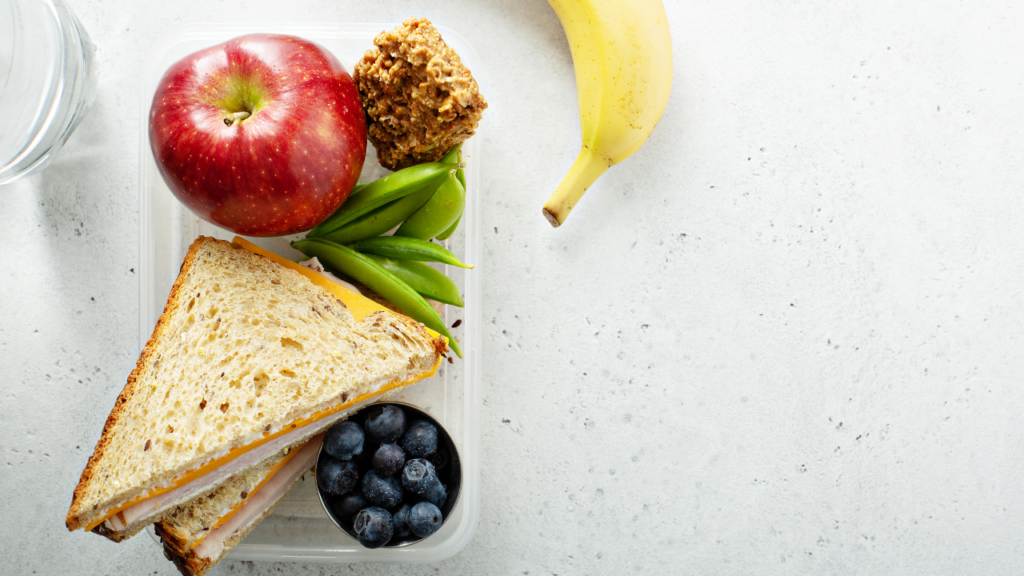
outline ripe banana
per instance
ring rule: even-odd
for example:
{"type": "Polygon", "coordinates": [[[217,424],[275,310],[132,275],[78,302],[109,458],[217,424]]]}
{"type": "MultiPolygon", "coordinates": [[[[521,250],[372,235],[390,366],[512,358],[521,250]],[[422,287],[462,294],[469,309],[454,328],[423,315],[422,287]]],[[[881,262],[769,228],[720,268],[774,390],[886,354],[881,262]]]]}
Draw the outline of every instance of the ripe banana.
{"type": "Polygon", "coordinates": [[[582,135],[582,147],[576,160],[565,177],[544,205],[543,214],[554,227],[558,227],[590,186],[611,166],[629,157],[646,141],[665,110],[672,82],[672,61],[670,33],[662,0],[548,0],[562,24],[569,42],[575,70],[582,135]]]}

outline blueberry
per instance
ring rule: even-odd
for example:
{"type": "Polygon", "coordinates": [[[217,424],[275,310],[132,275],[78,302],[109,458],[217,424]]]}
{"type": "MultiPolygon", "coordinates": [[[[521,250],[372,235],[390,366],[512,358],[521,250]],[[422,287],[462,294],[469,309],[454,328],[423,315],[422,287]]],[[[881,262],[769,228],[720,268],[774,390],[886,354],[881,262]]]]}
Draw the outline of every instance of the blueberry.
{"type": "Polygon", "coordinates": [[[423,420],[417,420],[412,422],[408,429],[402,437],[399,445],[405,450],[407,457],[414,458],[424,458],[429,456],[437,450],[438,436],[437,428],[432,424],[423,420]]]}
{"type": "Polygon", "coordinates": [[[444,448],[439,446],[437,450],[428,458],[434,465],[436,470],[442,470],[448,464],[448,452],[444,448]]]}
{"type": "Polygon", "coordinates": [[[362,487],[363,494],[370,503],[390,509],[395,507],[402,501],[402,486],[396,478],[382,476],[374,470],[369,470],[363,478],[362,487]]]}
{"type": "Polygon", "coordinates": [[[405,453],[397,444],[383,444],[376,452],[372,461],[373,467],[381,476],[394,476],[401,470],[405,462],[405,453]]]}
{"type": "Polygon", "coordinates": [[[433,504],[440,508],[445,504],[447,497],[447,488],[439,481],[438,481],[429,486],[422,496],[424,500],[433,504]]]}
{"type": "Polygon", "coordinates": [[[355,423],[348,421],[344,421],[330,428],[323,439],[323,449],[332,456],[340,460],[350,460],[360,455],[363,451],[364,435],[363,430],[355,423]]]}
{"type": "Polygon", "coordinates": [[[361,456],[356,459],[363,468],[364,469],[369,469],[372,465],[372,458],[373,456],[382,444],[380,441],[375,439],[369,434],[365,434],[365,439],[361,456]]]}
{"type": "Polygon", "coordinates": [[[422,494],[435,483],[439,483],[433,464],[426,460],[420,458],[409,460],[405,465],[403,469],[401,478],[404,488],[415,494],[422,494]]]}
{"type": "Polygon", "coordinates": [[[316,471],[317,482],[320,489],[327,494],[338,496],[348,493],[357,485],[359,477],[357,466],[351,461],[342,461],[326,456],[321,459],[316,471]]]}
{"type": "Polygon", "coordinates": [[[352,518],[358,511],[369,506],[369,503],[358,489],[352,492],[343,496],[336,501],[334,508],[336,514],[341,517],[347,520],[352,518]]]}
{"type": "Polygon", "coordinates": [[[370,507],[359,511],[353,521],[353,527],[359,541],[365,548],[378,548],[384,545],[391,539],[394,529],[392,515],[386,510],[379,507],[370,507]]]}
{"type": "Polygon", "coordinates": [[[394,532],[393,536],[396,538],[405,538],[411,535],[408,525],[408,517],[412,507],[408,504],[403,504],[393,516],[394,528],[394,532]]]}
{"type": "Polygon", "coordinates": [[[442,520],[442,516],[439,508],[434,504],[427,502],[419,502],[411,508],[407,522],[410,529],[414,534],[422,538],[434,533],[441,526],[442,520]]]}
{"type": "Polygon", "coordinates": [[[391,405],[381,406],[370,410],[366,417],[364,425],[367,432],[382,443],[393,443],[401,436],[406,426],[406,416],[402,409],[391,405]]]}

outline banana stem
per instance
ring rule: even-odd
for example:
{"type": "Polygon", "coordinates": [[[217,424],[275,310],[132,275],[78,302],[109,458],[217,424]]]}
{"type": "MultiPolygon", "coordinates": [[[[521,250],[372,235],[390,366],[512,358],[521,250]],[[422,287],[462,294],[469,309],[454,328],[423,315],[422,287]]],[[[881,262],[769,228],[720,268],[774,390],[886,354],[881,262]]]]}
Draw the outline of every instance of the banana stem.
{"type": "Polygon", "coordinates": [[[587,190],[611,165],[608,160],[594,154],[588,147],[584,145],[569,171],[544,205],[543,214],[553,227],[558,227],[564,222],[570,212],[587,190]]]}

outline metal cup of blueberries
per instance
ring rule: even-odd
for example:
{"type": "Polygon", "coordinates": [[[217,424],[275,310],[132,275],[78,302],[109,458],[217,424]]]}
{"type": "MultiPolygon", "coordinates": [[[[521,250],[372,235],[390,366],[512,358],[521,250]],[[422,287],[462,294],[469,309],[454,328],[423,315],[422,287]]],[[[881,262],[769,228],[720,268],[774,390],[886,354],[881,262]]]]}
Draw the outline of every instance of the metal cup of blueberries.
{"type": "Polygon", "coordinates": [[[413,406],[402,403],[379,403],[367,407],[348,419],[335,425],[326,433],[319,452],[316,468],[318,495],[327,514],[340,529],[355,538],[366,548],[393,547],[410,545],[436,533],[455,506],[461,485],[461,467],[457,451],[449,434],[433,417],[413,406]]]}

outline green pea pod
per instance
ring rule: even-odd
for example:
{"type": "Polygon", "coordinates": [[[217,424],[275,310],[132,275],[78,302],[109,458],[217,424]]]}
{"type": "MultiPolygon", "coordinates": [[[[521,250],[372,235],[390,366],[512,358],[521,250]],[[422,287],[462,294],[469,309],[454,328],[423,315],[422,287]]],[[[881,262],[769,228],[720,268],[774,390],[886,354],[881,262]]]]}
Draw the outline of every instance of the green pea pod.
{"type": "Polygon", "coordinates": [[[438,314],[416,291],[403,281],[368,257],[339,244],[321,239],[305,239],[292,242],[291,246],[311,257],[316,256],[321,263],[356,280],[372,289],[411,317],[447,338],[449,347],[461,358],[463,353],[438,314]]]}
{"type": "Polygon", "coordinates": [[[453,163],[457,163],[461,164],[462,160],[461,143],[454,147],[447,153],[442,158],[439,162],[453,163]]]}
{"type": "Polygon", "coordinates": [[[459,261],[457,256],[442,246],[429,241],[415,238],[394,236],[384,236],[361,240],[349,246],[362,253],[372,254],[402,260],[438,262],[470,269],[475,268],[459,261]]]}
{"type": "Polygon", "coordinates": [[[415,165],[390,174],[372,182],[349,197],[339,210],[308,232],[307,237],[320,237],[332,232],[383,205],[408,195],[428,185],[436,179],[442,179],[457,168],[457,164],[436,162],[415,165]]]}
{"type": "MultiPolygon", "coordinates": [[[[460,222],[461,222],[462,212],[460,212],[459,216],[449,228],[435,237],[439,240],[446,240],[453,235],[453,234],[457,229],[460,222]]],[[[468,192],[468,188],[466,184],[464,170],[461,166],[456,172],[456,177],[463,186],[464,191],[468,192]]]]}
{"type": "Polygon", "coordinates": [[[444,179],[438,179],[433,183],[429,184],[420,190],[414,192],[400,199],[385,205],[335,230],[320,237],[340,244],[347,245],[357,241],[378,236],[399,225],[417,210],[425,204],[436,191],[444,179]]]}
{"type": "MultiPolygon", "coordinates": [[[[315,236],[323,238],[345,245],[367,238],[378,236],[399,225],[426,203],[440,185],[444,182],[444,178],[438,178],[418,191],[413,192],[402,198],[391,202],[333,231],[315,236]]],[[[441,159],[440,163],[458,163],[462,157],[458,146],[441,159]]]]}
{"type": "Polygon", "coordinates": [[[364,254],[386,270],[390,272],[403,281],[424,297],[455,306],[465,307],[457,286],[451,279],[443,273],[422,262],[401,260],[381,256],[374,254],[364,254]]]}
{"type": "MultiPolygon", "coordinates": [[[[458,226],[461,221],[462,213],[460,212],[459,216],[453,224],[446,230],[435,237],[439,240],[447,240],[457,230],[458,226]]],[[[468,188],[465,177],[464,170],[461,166],[456,172],[456,177],[462,185],[464,190],[468,193],[468,188]]]]}
{"type": "Polygon", "coordinates": [[[439,240],[447,240],[456,231],[461,220],[461,213],[459,217],[453,225],[446,230],[440,234],[435,237],[439,240]]]}
{"type": "Polygon", "coordinates": [[[461,184],[453,173],[449,173],[445,180],[427,203],[405,221],[395,234],[399,236],[405,236],[418,238],[426,240],[434,237],[444,232],[460,217],[465,205],[465,192],[461,184]]]}

